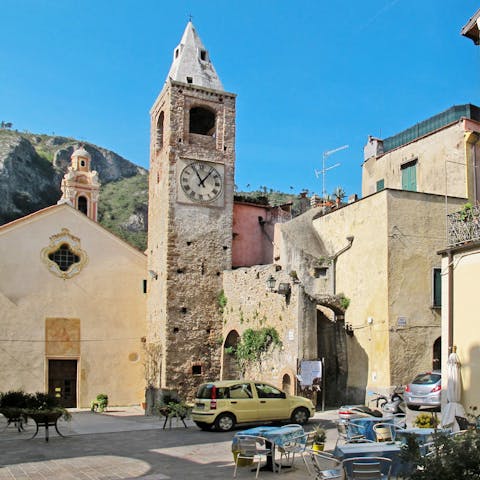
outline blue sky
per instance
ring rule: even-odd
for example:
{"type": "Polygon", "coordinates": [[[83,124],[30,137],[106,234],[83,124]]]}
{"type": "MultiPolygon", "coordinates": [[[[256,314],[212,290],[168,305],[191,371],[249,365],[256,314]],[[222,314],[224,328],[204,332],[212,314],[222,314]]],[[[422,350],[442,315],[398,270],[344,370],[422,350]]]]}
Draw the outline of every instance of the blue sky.
{"type": "Polygon", "coordinates": [[[339,184],[350,194],[361,193],[361,164],[367,135],[388,137],[455,104],[472,103],[480,105],[480,48],[458,33],[479,7],[477,0],[346,0],[342,2],[295,0],[168,1],[160,0],[0,0],[0,30],[3,36],[0,51],[0,120],[11,121],[18,130],[75,137],[113,150],[133,162],[148,168],[149,142],[149,110],[162,87],[176,47],[190,15],[226,89],[237,94],[237,155],[236,182],[239,190],[266,187],[286,191],[322,192],[322,179],[315,176],[314,169],[321,169],[323,153],[348,144],[349,148],[329,156],[326,167],[341,163],[326,174],[326,190],[330,192],[339,184]]]}

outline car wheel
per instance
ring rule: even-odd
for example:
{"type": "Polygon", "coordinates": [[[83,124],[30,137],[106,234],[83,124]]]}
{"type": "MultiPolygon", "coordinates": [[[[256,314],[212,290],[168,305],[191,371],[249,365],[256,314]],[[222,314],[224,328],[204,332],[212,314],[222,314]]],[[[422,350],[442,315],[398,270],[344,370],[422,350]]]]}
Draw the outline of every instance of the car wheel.
{"type": "Polygon", "coordinates": [[[407,407],[411,410],[416,411],[420,410],[420,406],[416,405],[408,405],[407,403],[407,407]]]}
{"type": "Polygon", "coordinates": [[[204,431],[208,431],[211,430],[212,425],[204,422],[195,422],[198,427],[202,430],[204,431]]]}
{"type": "Polygon", "coordinates": [[[231,414],[227,413],[223,413],[218,416],[215,421],[215,426],[216,430],[225,432],[233,429],[235,425],[235,417],[231,414]]]}
{"type": "Polygon", "coordinates": [[[305,408],[301,407],[294,410],[291,416],[291,419],[292,423],[296,423],[301,425],[306,424],[309,419],[309,415],[310,417],[309,411],[305,408]]]}

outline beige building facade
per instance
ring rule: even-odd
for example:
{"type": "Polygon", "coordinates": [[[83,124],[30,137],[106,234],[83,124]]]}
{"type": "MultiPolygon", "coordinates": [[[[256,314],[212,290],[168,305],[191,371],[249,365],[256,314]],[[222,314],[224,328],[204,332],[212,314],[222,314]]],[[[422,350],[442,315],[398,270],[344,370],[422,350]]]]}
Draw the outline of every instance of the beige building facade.
{"type": "Polygon", "coordinates": [[[2,330],[0,363],[3,367],[0,377],[0,390],[21,389],[28,392],[47,391],[60,396],[64,405],[71,407],[88,407],[97,394],[106,392],[112,405],[138,404],[144,397],[144,344],[142,340],[146,332],[144,283],[146,266],[145,256],[104,229],[85,215],[67,204],[50,207],[0,227],[0,306],[2,330]]]}
{"type": "Polygon", "coordinates": [[[480,109],[473,105],[467,104],[452,107],[394,136],[382,140],[370,136],[364,150],[364,162],[362,168],[362,196],[364,197],[384,188],[401,189],[457,197],[467,198],[471,201],[479,200],[480,193],[480,179],[477,173],[480,154],[480,109]]]}

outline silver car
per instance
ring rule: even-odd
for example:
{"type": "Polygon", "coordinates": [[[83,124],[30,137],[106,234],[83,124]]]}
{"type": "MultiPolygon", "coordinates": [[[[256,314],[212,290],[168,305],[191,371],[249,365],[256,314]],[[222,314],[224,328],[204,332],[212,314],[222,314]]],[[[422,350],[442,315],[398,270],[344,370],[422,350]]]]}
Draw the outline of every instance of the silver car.
{"type": "Polygon", "coordinates": [[[436,409],[440,408],[441,402],[441,371],[434,371],[432,372],[427,372],[417,375],[413,381],[406,386],[404,396],[407,406],[412,410],[418,410],[422,407],[432,407],[436,409]]]}

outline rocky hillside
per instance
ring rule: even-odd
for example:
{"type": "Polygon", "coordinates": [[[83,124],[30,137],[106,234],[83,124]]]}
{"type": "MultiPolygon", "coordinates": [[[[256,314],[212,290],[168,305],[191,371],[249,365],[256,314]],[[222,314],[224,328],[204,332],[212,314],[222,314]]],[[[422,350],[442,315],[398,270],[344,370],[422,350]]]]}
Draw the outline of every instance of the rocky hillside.
{"type": "Polygon", "coordinates": [[[73,151],[82,142],[92,158],[92,169],[97,170],[102,185],[99,209],[99,221],[104,226],[142,250],[146,248],[147,211],[148,207],[148,172],[109,150],[70,138],[22,133],[1,129],[0,137],[0,225],[48,206],[55,204],[61,196],[60,183],[70,163],[70,157],[73,151]]]}

